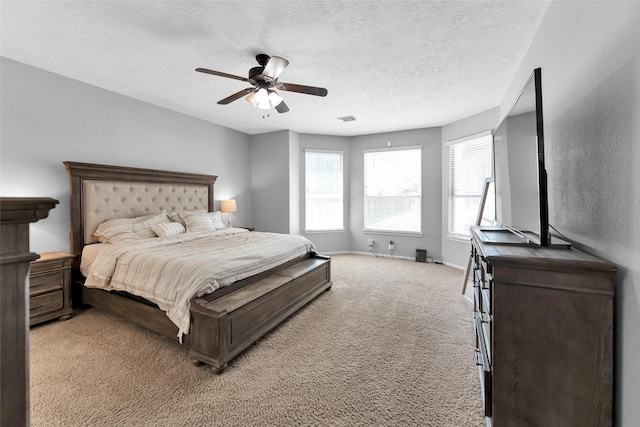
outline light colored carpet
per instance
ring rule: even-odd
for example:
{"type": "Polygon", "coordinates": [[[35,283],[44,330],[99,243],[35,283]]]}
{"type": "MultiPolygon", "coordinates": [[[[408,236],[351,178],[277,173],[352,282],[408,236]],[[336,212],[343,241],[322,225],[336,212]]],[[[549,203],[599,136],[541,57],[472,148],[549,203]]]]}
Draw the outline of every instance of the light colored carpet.
{"type": "Polygon", "coordinates": [[[446,266],[355,255],[332,256],[333,287],[232,361],[222,375],[216,376],[208,368],[191,366],[185,350],[176,343],[94,309],[83,310],[66,322],[56,321],[31,329],[31,426],[395,426],[483,426],[478,374],[474,364],[471,306],[460,294],[462,272],[446,266]]]}

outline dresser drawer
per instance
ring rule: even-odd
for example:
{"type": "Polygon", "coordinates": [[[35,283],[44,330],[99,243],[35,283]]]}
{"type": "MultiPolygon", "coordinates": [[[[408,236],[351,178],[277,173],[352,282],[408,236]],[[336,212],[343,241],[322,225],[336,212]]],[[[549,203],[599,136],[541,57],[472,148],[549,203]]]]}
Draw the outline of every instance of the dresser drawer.
{"type": "Polygon", "coordinates": [[[483,328],[479,318],[478,313],[474,313],[474,318],[473,320],[476,338],[475,362],[478,368],[484,411],[485,417],[490,417],[492,412],[492,372],[490,362],[490,358],[487,351],[486,343],[486,339],[483,332],[483,328]]]}
{"type": "Polygon", "coordinates": [[[57,271],[53,271],[41,274],[36,274],[32,271],[30,278],[29,292],[32,297],[44,293],[63,288],[64,280],[64,270],[59,270],[57,271]]]}
{"type": "Polygon", "coordinates": [[[62,309],[64,305],[64,294],[62,290],[52,292],[33,297],[30,298],[30,316],[32,317],[62,309]]]}

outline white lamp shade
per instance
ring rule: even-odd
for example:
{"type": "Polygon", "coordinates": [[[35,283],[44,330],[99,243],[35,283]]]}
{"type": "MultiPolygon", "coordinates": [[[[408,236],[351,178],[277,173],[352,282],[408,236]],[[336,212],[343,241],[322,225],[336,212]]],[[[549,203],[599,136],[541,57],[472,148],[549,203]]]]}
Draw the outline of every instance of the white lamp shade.
{"type": "Polygon", "coordinates": [[[275,91],[271,90],[267,91],[267,89],[262,88],[258,90],[250,93],[244,98],[255,107],[260,109],[267,110],[280,104],[284,100],[275,91]]]}
{"type": "Polygon", "coordinates": [[[232,199],[230,200],[222,200],[221,202],[221,206],[220,210],[224,213],[235,212],[237,211],[237,207],[236,200],[232,199]]]}
{"type": "Polygon", "coordinates": [[[275,107],[279,105],[283,100],[283,98],[279,96],[276,92],[272,90],[273,91],[269,91],[269,99],[271,103],[272,106],[275,107]]]}

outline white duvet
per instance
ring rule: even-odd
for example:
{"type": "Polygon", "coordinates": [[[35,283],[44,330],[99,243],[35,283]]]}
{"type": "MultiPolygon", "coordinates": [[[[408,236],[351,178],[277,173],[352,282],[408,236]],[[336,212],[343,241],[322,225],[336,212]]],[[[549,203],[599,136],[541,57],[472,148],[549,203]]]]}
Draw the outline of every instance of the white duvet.
{"type": "Polygon", "coordinates": [[[140,296],[158,305],[179,329],[178,338],[189,332],[189,305],[192,298],[201,296],[222,287],[272,268],[315,250],[313,244],[303,236],[248,231],[244,229],[231,228],[209,232],[194,232],[166,238],[151,238],[128,242],[88,245],[83,252],[81,270],[86,279],[85,286],[110,290],[119,290],[140,296]]]}

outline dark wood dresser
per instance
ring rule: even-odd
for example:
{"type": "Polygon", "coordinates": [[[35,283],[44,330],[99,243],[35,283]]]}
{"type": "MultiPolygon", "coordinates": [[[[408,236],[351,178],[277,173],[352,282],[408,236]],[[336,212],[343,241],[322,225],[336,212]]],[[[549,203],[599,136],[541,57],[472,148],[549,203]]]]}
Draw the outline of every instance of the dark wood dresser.
{"type": "Polygon", "coordinates": [[[0,426],[23,427],[29,425],[29,347],[27,283],[31,262],[38,258],[38,255],[29,251],[29,224],[47,217],[50,211],[59,201],[49,198],[14,198],[0,197],[0,356],[0,426]]]}
{"type": "Polygon", "coordinates": [[[475,359],[479,371],[487,425],[496,427],[533,426],[612,426],[613,366],[613,307],[615,266],[597,258],[566,246],[543,247],[526,244],[519,236],[499,227],[471,227],[474,292],[474,307],[473,320],[476,339],[475,359]]]}
{"type": "Polygon", "coordinates": [[[31,326],[53,319],[65,320],[71,317],[72,313],[70,288],[71,266],[74,255],[58,252],[41,253],[39,259],[31,263],[29,290],[30,300],[30,322],[31,326]]]}

